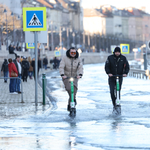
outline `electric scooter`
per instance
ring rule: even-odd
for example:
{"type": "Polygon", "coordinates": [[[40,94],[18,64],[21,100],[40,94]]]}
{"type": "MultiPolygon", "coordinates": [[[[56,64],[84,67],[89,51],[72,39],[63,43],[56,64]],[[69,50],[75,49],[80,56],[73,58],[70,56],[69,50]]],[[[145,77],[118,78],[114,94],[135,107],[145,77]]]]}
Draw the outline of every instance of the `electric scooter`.
{"type": "Polygon", "coordinates": [[[121,115],[121,107],[119,94],[120,88],[119,81],[119,77],[124,77],[121,75],[113,75],[113,77],[116,77],[116,85],[114,91],[114,92],[116,96],[116,105],[114,109],[116,109],[112,112],[117,115],[121,115]]]}
{"type": "Polygon", "coordinates": [[[70,112],[69,116],[73,118],[76,116],[76,111],[74,97],[74,82],[73,84],[75,77],[69,77],[71,78],[66,77],[69,79],[71,87],[71,97],[70,108],[70,112]]]}

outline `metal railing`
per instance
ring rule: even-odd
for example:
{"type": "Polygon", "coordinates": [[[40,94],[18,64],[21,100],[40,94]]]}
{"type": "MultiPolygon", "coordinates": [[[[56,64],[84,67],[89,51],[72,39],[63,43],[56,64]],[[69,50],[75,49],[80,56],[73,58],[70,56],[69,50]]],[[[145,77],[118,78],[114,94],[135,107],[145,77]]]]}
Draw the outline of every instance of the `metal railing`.
{"type": "Polygon", "coordinates": [[[139,78],[143,78],[144,80],[144,76],[147,80],[148,76],[146,75],[146,71],[145,70],[135,69],[130,69],[129,76],[131,76],[139,78]]]}
{"type": "Polygon", "coordinates": [[[23,101],[23,89],[22,80],[18,77],[0,77],[0,79],[19,79],[21,82],[21,103],[25,103],[23,101]]]}

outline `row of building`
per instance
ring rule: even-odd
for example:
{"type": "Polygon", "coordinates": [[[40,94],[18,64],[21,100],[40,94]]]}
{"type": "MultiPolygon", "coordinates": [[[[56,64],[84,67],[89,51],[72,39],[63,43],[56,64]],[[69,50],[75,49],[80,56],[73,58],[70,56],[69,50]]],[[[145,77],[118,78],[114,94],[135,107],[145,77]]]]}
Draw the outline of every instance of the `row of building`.
{"type": "MultiPolygon", "coordinates": [[[[7,24],[7,28],[9,28],[11,34],[11,29],[14,30],[22,29],[22,7],[47,7],[47,25],[49,33],[53,32],[58,33],[63,30],[72,33],[72,35],[77,34],[80,36],[85,35],[89,36],[98,35],[104,37],[114,37],[124,39],[130,39],[134,41],[138,41],[143,42],[150,40],[150,14],[146,13],[145,11],[133,8],[128,8],[120,10],[113,6],[109,5],[104,5],[99,7],[99,9],[83,9],[81,0],[1,0],[0,8],[1,6],[3,9],[7,9],[8,14],[7,17],[7,23],[6,21],[6,17],[3,13],[2,9],[0,9],[0,13],[1,17],[0,21],[1,29],[7,24]],[[14,16],[12,19],[11,15],[13,11],[14,16]],[[15,18],[15,22],[13,19],[15,18]],[[20,23],[17,22],[20,21],[20,23]]],[[[85,39],[83,38],[78,38],[83,40],[83,41],[79,41],[80,45],[85,39]]],[[[6,35],[6,27],[5,31],[1,31],[6,35]]],[[[24,42],[24,36],[22,39],[24,42]]]]}
{"type": "Polygon", "coordinates": [[[94,33],[98,33],[102,35],[112,35],[117,37],[131,39],[137,41],[146,41],[150,39],[150,14],[149,14],[142,10],[137,9],[132,7],[121,10],[117,9],[117,8],[110,5],[105,5],[103,6],[102,6],[98,9],[84,9],[83,27],[85,32],[92,34],[94,33]]]}

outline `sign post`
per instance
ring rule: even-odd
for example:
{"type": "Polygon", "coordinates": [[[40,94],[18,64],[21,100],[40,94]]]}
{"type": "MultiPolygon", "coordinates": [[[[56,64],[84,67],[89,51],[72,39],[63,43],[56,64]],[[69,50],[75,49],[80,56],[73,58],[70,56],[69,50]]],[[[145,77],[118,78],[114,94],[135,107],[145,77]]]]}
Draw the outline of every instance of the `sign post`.
{"type": "Polygon", "coordinates": [[[35,53],[35,71],[34,69],[35,77],[35,104],[37,107],[38,103],[38,95],[37,97],[38,89],[38,83],[37,85],[38,81],[37,79],[38,71],[38,52],[37,48],[38,36],[37,31],[45,31],[47,30],[46,19],[46,7],[26,7],[28,8],[23,8],[23,31],[33,31],[34,33],[34,37],[35,53]]]}

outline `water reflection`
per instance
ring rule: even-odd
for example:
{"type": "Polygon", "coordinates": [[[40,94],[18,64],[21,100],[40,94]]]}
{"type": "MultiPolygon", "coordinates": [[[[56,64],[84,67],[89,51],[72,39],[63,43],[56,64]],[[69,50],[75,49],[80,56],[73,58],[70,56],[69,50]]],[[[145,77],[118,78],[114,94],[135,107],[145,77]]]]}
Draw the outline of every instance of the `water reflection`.
{"type": "Polygon", "coordinates": [[[77,127],[76,122],[75,120],[72,120],[68,123],[70,123],[71,131],[71,133],[69,137],[69,144],[70,150],[78,150],[74,147],[77,145],[76,140],[76,136],[74,134],[76,127],[77,127]]]}

